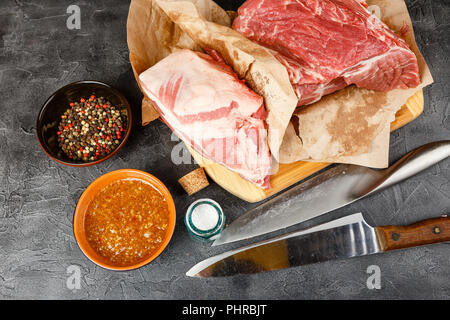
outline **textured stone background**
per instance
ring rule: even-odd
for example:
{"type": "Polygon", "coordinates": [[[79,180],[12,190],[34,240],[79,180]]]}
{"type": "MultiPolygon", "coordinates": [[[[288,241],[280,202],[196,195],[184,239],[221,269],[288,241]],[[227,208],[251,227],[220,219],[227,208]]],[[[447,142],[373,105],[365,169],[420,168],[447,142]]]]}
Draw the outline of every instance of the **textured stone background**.
{"type": "MultiPolygon", "coordinates": [[[[378,255],[325,263],[243,277],[215,279],[192,279],[183,275],[192,265],[214,254],[224,251],[226,247],[212,248],[195,242],[189,238],[183,223],[183,214],[190,203],[200,197],[212,197],[221,203],[230,221],[253,206],[230,195],[214,184],[194,197],[188,198],[176,182],[178,178],[193,169],[194,165],[175,166],[168,158],[175,142],[170,142],[170,130],[158,121],[146,127],[139,127],[139,102],[141,98],[129,64],[125,28],[129,2],[117,0],[76,1],[30,0],[1,0],[0,5],[0,258],[0,299],[30,298],[135,299],[245,299],[361,298],[370,299],[431,298],[450,299],[450,244],[441,244],[378,255]],[[94,179],[107,172],[122,168],[135,168],[150,172],[166,183],[174,197],[178,211],[176,230],[169,246],[156,261],[136,271],[119,273],[105,270],[88,261],[78,248],[72,233],[73,212],[80,194],[94,179]],[[122,90],[133,105],[136,125],[126,146],[113,158],[99,165],[86,168],[73,168],[61,165],[49,159],[40,148],[35,137],[35,122],[39,108],[49,95],[65,84],[82,79],[93,79],[106,82],[122,90]],[[69,31],[66,27],[66,7],[74,2],[82,8],[82,30],[69,31]],[[66,268],[74,263],[82,269],[82,288],[73,292],[66,288],[66,268]],[[366,289],[367,267],[374,264],[380,266],[382,274],[382,290],[366,289]]],[[[450,137],[450,24],[450,2],[446,0],[407,0],[418,43],[435,77],[435,84],[425,89],[425,111],[417,120],[392,134],[391,161],[395,160],[408,151],[425,143],[450,137]]],[[[450,211],[450,160],[448,160],[397,186],[328,215],[327,219],[360,211],[375,225],[410,223],[450,211]]],[[[236,8],[239,1],[224,1],[226,9],[236,8]]]]}

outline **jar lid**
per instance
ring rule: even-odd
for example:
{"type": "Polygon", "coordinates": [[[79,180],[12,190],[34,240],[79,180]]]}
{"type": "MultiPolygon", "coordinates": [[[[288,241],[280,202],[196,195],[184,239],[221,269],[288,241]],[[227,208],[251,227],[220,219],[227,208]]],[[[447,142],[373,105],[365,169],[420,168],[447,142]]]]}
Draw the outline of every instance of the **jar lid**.
{"type": "Polygon", "coordinates": [[[210,239],[220,233],[223,229],[225,222],[225,216],[221,207],[217,202],[211,199],[199,199],[191,204],[188,208],[185,218],[185,223],[188,230],[193,235],[206,239],[210,239]]]}

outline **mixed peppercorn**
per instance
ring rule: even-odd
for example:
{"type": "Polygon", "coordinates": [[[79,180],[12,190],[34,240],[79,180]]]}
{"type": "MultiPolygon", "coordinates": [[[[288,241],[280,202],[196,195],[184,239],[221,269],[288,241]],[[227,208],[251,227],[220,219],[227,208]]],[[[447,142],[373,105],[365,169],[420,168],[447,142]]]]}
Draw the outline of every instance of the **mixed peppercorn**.
{"type": "Polygon", "coordinates": [[[79,102],[71,102],[69,107],[61,117],[57,132],[59,145],[64,153],[71,159],[75,160],[90,161],[94,161],[104,157],[110,153],[118,147],[126,133],[127,115],[127,110],[118,108],[113,105],[103,97],[98,98],[92,94],[88,99],[81,98],[79,102]]]}

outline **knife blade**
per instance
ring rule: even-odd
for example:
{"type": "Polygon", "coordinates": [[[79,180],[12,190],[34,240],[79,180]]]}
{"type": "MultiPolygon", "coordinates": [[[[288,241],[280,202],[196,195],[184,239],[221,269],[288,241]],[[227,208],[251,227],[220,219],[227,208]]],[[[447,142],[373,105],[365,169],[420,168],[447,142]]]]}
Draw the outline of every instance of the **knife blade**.
{"type": "Polygon", "coordinates": [[[244,214],[230,224],[215,240],[211,246],[214,246],[250,238],[288,227],[305,221],[350,204],[368,195],[382,190],[406,179],[450,156],[450,140],[431,142],[408,153],[388,168],[381,171],[355,165],[342,164],[327,170],[287,191],[280,194],[244,214]]]}
{"type": "Polygon", "coordinates": [[[364,219],[361,213],[351,215],[304,230],[294,232],[224,253],[207,259],[192,267],[185,275],[193,277],[215,277],[230,276],[238,274],[248,274],[281,269],[338,259],[350,258],[434,243],[450,241],[450,217],[445,216],[426,220],[407,226],[392,226],[372,227],[364,219]]]}

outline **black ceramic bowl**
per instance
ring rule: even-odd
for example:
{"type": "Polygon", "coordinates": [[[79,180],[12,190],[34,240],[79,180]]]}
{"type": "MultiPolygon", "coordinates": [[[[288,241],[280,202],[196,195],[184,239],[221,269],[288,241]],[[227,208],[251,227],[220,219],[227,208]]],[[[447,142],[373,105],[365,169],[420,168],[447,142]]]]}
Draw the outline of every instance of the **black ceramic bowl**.
{"type": "Polygon", "coordinates": [[[132,117],[130,105],[124,95],[109,85],[96,81],[80,81],[72,83],[61,88],[49,97],[42,107],[39,113],[36,126],[37,136],[39,143],[48,156],[60,163],[71,166],[87,166],[97,164],[109,158],[117,152],[125,143],[128,138],[131,129],[132,117]],[[88,97],[92,95],[103,96],[115,106],[127,110],[127,123],[124,137],[120,144],[110,153],[102,158],[88,162],[70,159],[61,149],[58,144],[57,137],[58,126],[62,116],[68,108],[70,102],[77,101],[82,97],[88,97]]]}

